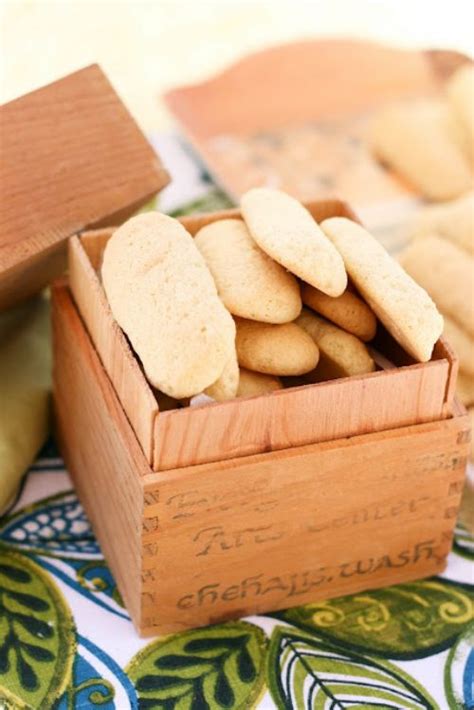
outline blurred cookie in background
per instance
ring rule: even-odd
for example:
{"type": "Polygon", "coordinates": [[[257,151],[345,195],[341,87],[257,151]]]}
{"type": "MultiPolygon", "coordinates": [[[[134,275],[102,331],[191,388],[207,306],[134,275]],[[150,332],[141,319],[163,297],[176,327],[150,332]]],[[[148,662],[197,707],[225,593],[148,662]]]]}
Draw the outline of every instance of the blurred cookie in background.
{"type": "Polygon", "coordinates": [[[465,151],[472,162],[474,162],[474,66],[471,64],[462,65],[452,76],[447,83],[447,97],[452,111],[459,126],[465,151]]]}
{"type": "Polygon", "coordinates": [[[439,100],[418,99],[413,101],[400,103],[387,107],[381,111],[374,122],[371,140],[373,151],[377,158],[390,167],[429,200],[440,201],[454,198],[469,190],[472,184],[472,179],[469,163],[461,147],[462,140],[459,128],[446,102],[439,100]]]}

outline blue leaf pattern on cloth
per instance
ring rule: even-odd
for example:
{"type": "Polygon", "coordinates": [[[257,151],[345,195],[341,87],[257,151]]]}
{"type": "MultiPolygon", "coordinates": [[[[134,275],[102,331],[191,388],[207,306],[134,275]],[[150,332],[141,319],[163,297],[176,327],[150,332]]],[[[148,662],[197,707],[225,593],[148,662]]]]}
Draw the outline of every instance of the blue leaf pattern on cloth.
{"type": "Polygon", "coordinates": [[[74,492],[68,491],[45,499],[22,510],[8,518],[0,528],[0,540],[15,549],[23,551],[33,558],[47,570],[82,595],[92,600],[96,604],[125,619],[129,619],[111,573],[104,559],[82,506],[74,492]]]}
{"type": "Polygon", "coordinates": [[[72,676],[69,686],[54,710],[68,710],[72,707],[85,710],[98,705],[103,710],[134,710],[139,707],[135,689],[128,677],[120,667],[110,656],[89,640],[79,635],[76,655],[73,663],[72,676]]]}
{"type": "Polygon", "coordinates": [[[87,598],[108,611],[125,619],[130,619],[129,615],[123,607],[123,603],[114,579],[104,559],[97,560],[87,563],[70,560],[40,557],[35,559],[47,570],[72,588],[81,595],[87,598]]]}
{"type": "Polygon", "coordinates": [[[94,557],[98,559],[102,557],[99,546],[93,534],[90,524],[84,511],[74,492],[70,491],[44,500],[42,504],[30,506],[9,518],[0,529],[0,539],[18,549],[39,554],[70,558],[87,559],[94,557]]]}
{"type": "Polygon", "coordinates": [[[464,633],[450,651],[445,670],[445,687],[449,705],[452,710],[472,710],[474,707],[474,622],[469,625],[464,633]]]}

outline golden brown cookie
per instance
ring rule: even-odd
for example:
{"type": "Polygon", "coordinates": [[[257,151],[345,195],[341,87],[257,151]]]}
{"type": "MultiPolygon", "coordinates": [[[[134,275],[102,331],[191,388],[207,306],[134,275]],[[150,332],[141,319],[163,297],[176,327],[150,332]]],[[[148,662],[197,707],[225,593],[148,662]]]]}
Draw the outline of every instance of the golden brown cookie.
{"type": "Polygon", "coordinates": [[[239,383],[239,368],[235,348],[231,358],[226,365],[221,375],[216,382],[204,390],[204,394],[212,398],[217,401],[223,401],[234,398],[236,396],[239,383]]]}
{"type": "Polygon", "coordinates": [[[444,334],[456,353],[459,359],[459,368],[467,375],[474,377],[474,337],[466,332],[453,320],[448,316],[444,315],[444,334]]]}
{"type": "Polygon", "coordinates": [[[447,84],[447,95],[454,114],[460,125],[462,132],[466,153],[469,159],[474,162],[474,66],[470,63],[466,63],[458,69],[451,77],[447,84]]]}
{"type": "Polygon", "coordinates": [[[319,348],[320,358],[318,365],[312,377],[313,381],[321,381],[369,373],[375,371],[375,364],[364,343],[353,335],[320,317],[308,309],[304,308],[296,323],[302,327],[311,337],[319,348]]]}
{"type": "Polygon", "coordinates": [[[299,314],[302,306],[299,288],[296,278],[264,252],[260,248],[251,236],[244,222],[236,219],[226,219],[214,222],[202,228],[195,236],[195,243],[203,256],[214,278],[219,295],[227,309],[234,315],[263,322],[276,323],[292,322],[299,314]]]}
{"type": "Polygon", "coordinates": [[[474,192],[470,192],[456,200],[439,205],[428,206],[420,211],[412,224],[411,231],[413,238],[436,235],[447,239],[473,256],[474,252],[474,192]]]}
{"type": "Polygon", "coordinates": [[[431,298],[404,270],[386,251],[378,241],[360,225],[348,219],[336,217],[324,221],[320,226],[342,255],[348,274],[359,292],[379,319],[402,347],[417,360],[424,362],[430,359],[434,345],[441,335],[443,328],[443,320],[431,298]]]}
{"type": "Polygon", "coordinates": [[[437,200],[447,200],[456,198],[472,188],[472,178],[468,161],[459,145],[461,141],[459,130],[447,104],[439,100],[421,99],[389,106],[382,110],[375,121],[372,132],[372,146],[376,155],[409,182],[428,199],[437,200]]]}
{"type": "Polygon", "coordinates": [[[303,284],[301,291],[303,303],[319,314],[348,332],[367,342],[374,338],[376,331],[376,319],[374,314],[364,301],[351,291],[346,290],[341,296],[334,298],[328,296],[317,289],[307,284],[303,284]]]}
{"type": "Polygon", "coordinates": [[[157,212],[150,212],[135,216],[114,232],[106,245],[101,273],[104,287],[113,315],[128,337],[143,366],[150,383],[164,393],[176,399],[188,397],[201,392],[219,378],[234,350],[235,326],[232,318],[220,300],[212,277],[191,236],[178,221],[157,212]]]}
{"type": "Polygon", "coordinates": [[[278,377],[264,374],[242,368],[240,368],[240,375],[239,384],[237,392],[237,397],[251,397],[270,393],[277,390],[282,389],[282,385],[281,381],[278,377]]]}
{"type": "Polygon", "coordinates": [[[318,348],[304,330],[294,323],[290,323],[278,325],[259,323],[254,321],[237,319],[236,345],[239,365],[247,369],[267,374],[280,376],[297,375],[303,374],[315,368],[319,357],[318,348]]]}
{"type": "Polygon", "coordinates": [[[467,333],[474,336],[474,259],[450,242],[437,236],[427,236],[412,243],[400,256],[400,262],[404,268],[428,293],[441,311],[451,318],[467,333]]]}
{"type": "Polygon", "coordinates": [[[328,295],[335,297],[343,293],[347,284],[347,277],[343,262],[337,251],[323,233],[311,215],[301,203],[284,192],[267,188],[254,188],[243,195],[241,201],[242,214],[252,236],[263,251],[291,272],[328,295]]]}

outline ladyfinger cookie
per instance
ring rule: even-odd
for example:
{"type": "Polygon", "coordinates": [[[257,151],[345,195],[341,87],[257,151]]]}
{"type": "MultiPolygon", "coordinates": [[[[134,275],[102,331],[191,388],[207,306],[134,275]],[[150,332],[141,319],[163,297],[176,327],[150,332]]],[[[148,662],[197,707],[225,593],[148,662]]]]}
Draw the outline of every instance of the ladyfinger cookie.
{"type": "Polygon", "coordinates": [[[241,201],[242,215],[253,238],[264,252],[295,275],[330,296],[337,297],[343,293],[347,285],[347,277],[343,262],[337,251],[325,236],[309,212],[296,200],[284,192],[267,188],[254,188],[243,195],[241,201]]]}
{"type": "Polygon", "coordinates": [[[342,256],[348,273],[357,289],[379,319],[404,349],[417,360],[424,362],[429,360],[434,346],[443,331],[443,320],[435,305],[425,290],[414,281],[371,234],[358,224],[348,219],[336,217],[322,221],[321,227],[342,256]]]}
{"type": "Polygon", "coordinates": [[[278,377],[265,374],[245,369],[246,368],[240,368],[240,373],[239,384],[237,392],[237,397],[251,397],[266,394],[283,388],[281,381],[278,377]]]}
{"type": "Polygon", "coordinates": [[[201,392],[220,377],[235,348],[235,323],[219,298],[213,279],[191,236],[178,221],[157,212],[150,212],[135,216],[114,232],[105,249],[102,268],[103,285],[114,317],[127,335],[143,366],[150,383],[166,394],[176,399],[188,397],[201,392]]]}
{"type": "Polygon", "coordinates": [[[470,63],[462,66],[454,73],[447,83],[447,96],[454,113],[462,129],[465,148],[469,159],[474,162],[474,66],[470,63]]]}
{"type": "Polygon", "coordinates": [[[330,297],[308,284],[303,284],[301,292],[304,304],[344,330],[367,342],[374,338],[376,331],[376,318],[370,308],[355,294],[347,290],[340,296],[335,298],[330,297]]]}
{"type": "Polygon", "coordinates": [[[456,386],[456,393],[460,400],[464,406],[469,407],[474,405],[474,378],[471,376],[459,370],[456,386]]]}
{"type": "Polygon", "coordinates": [[[429,294],[442,312],[449,316],[467,333],[474,336],[474,259],[450,242],[437,236],[428,236],[422,239],[416,240],[400,255],[400,262],[406,270],[429,294]]]}
{"type": "Polygon", "coordinates": [[[258,247],[242,220],[232,219],[224,219],[210,224],[202,228],[195,237],[195,243],[204,258],[216,284],[219,295],[227,309],[234,315],[253,320],[272,323],[283,323],[292,321],[299,315],[302,305],[297,279],[258,247]]]}
{"type": "Polygon", "coordinates": [[[470,254],[474,256],[474,192],[470,192],[456,200],[439,205],[433,205],[421,210],[415,219],[412,226],[412,238],[434,235],[437,235],[447,239],[470,254]]]}
{"type": "Polygon", "coordinates": [[[231,358],[231,359],[227,362],[222,373],[216,382],[204,390],[204,394],[205,394],[217,401],[223,401],[234,398],[236,396],[239,383],[239,368],[235,348],[231,358]]]}
{"type": "Polygon", "coordinates": [[[377,156],[408,181],[428,199],[437,200],[448,200],[457,197],[472,188],[472,179],[468,162],[459,145],[461,140],[458,128],[447,104],[440,101],[422,99],[411,102],[387,107],[381,112],[375,121],[372,132],[372,147],[377,156]]]}
{"type": "Polygon", "coordinates": [[[366,347],[358,338],[344,330],[320,317],[308,309],[304,308],[296,323],[308,333],[317,345],[320,353],[320,359],[313,377],[314,381],[321,381],[344,377],[369,373],[375,371],[375,364],[366,347]]]}
{"type": "Polygon", "coordinates": [[[238,360],[241,367],[266,374],[281,376],[301,375],[312,370],[316,367],[319,357],[319,351],[312,339],[304,330],[294,323],[289,323],[276,325],[260,323],[255,321],[237,319],[236,343],[238,360]]]}
{"type": "Polygon", "coordinates": [[[456,353],[459,359],[459,367],[465,374],[474,378],[474,337],[463,330],[451,317],[444,315],[444,334],[456,353]]]}

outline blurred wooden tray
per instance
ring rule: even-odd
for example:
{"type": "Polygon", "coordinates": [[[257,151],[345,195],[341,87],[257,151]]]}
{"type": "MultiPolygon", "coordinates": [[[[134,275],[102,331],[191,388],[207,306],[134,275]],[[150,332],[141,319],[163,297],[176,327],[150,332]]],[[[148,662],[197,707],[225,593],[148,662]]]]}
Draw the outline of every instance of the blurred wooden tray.
{"type": "Polygon", "coordinates": [[[411,196],[410,189],[373,160],[367,147],[367,132],[374,109],[390,101],[406,97],[437,94],[447,77],[461,64],[469,60],[465,55],[450,51],[409,51],[385,47],[374,43],[346,40],[320,40],[300,42],[277,47],[248,56],[218,75],[200,84],[175,89],[165,94],[165,100],[187,137],[216,180],[234,200],[252,185],[267,184],[285,189],[303,200],[341,196],[358,207],[411,196]]]}

